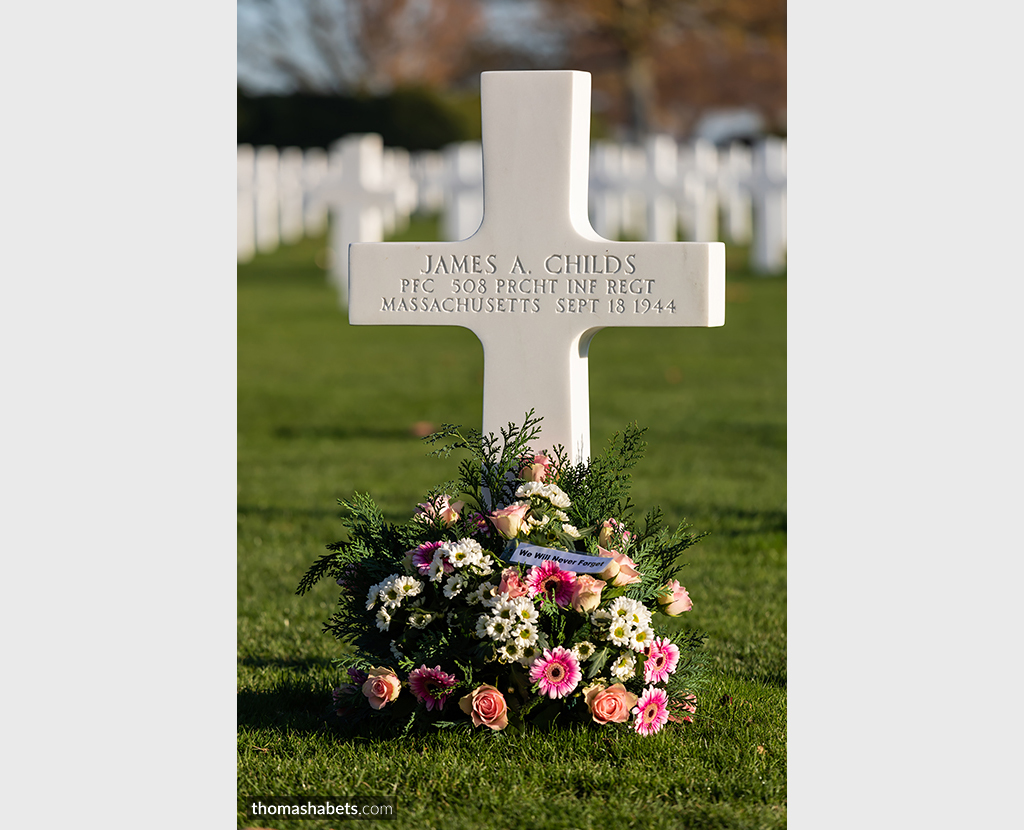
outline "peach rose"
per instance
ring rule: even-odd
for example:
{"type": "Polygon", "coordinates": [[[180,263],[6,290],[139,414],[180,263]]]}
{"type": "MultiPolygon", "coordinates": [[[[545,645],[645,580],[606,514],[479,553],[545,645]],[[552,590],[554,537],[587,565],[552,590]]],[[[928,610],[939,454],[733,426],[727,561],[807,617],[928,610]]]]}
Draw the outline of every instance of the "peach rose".
{"type": "Polygon", "coordinates": [[[599,545],[599,555],[605,557],[611,557],[612,561],[597,576],[606,581],[610,581],[616,587],[623,587],[640,581],[641,577],[639,573],[635,568],[635,563],[629,557],[614,550],[608,551],[599,545]]]}
{"type": "Polygon", "coordinates": [[[578,575],[574,584],[570,601],[570,605],[577,613],[589,613],[599,606],[601,599],[601,593],[606,583],[587,574],[578,575]]]}
{"type": "Polygon", "coordinates": [[[486,684],[482,684],[460,700],[459,705],[462,710],[471,717],[475,728],[483,725],[497,731],[505,728],[508,722],[506,702],[502,694],[493,686],[486,684]]]}
{"type": "Polygon", "coordinates": [[[608,687],[596,684],[584,690],[584,698],[594,721],[600,724],[613,723],[622,723],[628,720],[632,708],[637,705],[638,696],[628,691],[620,682],[608,687]]]}
{"type": "Polygon", "coordinates": [[[519,472],[519,478],[526,481],[544,482],[553,470],[552,461],[546,454],[541,453],[533,456],[525,458],[519,472]]]}
{"type": "Polygon", "coordinates": [[[513,599],[528,594],[528,589],[526,584],[522,582],[520,575],[517,569],[513,567],[502,570],[501,579],[498,589],[499,593],[503,592],[508,594],[509,599],[513,599]]]}
{"type": "Polygon", "coordinates": [[[632,538],[632,533],[624,529],[624,525],[614,519],[610,519],[603,522],[598,537],[598,542],[599,546],[606,547],[616,543],[621,540],[623,543],[632,538]]]}
{"type": "Polygon", "coordinates": [[[681,586],[677,580],[670,580],[663,588],[657,600],[663,613],[670,616],[675,616],[692,609],[692,602],[685,587],[681,586]]]}
{"type": "Polygon", "coordinates": [[[371,668],[367,673],[369,678],[362,684],[362,692],[368,699],[371,707],[376,710],[383,708],[387,703],[392,702],[399,696],[401,684],[393,669],[382,667],[371,668]]]}
{"type": "Polygon", "coordinates": [[[449,503],[449,497],[445,495],[437,498],[433,503],[421,503],[417,505],[417,515],[431,519],[439,517],[443,524],[448,525],[459,519],[459,512],[464,506],[464,501],[457,501],[452,504],[449,503]]]}
{"type": "Polygon", "coordinates": [[[510,539],[515,538],[518,534],[530,505],[526,503],[516,503],[495,511],[488,517],[498,532],[504,537],[510,539]]]}

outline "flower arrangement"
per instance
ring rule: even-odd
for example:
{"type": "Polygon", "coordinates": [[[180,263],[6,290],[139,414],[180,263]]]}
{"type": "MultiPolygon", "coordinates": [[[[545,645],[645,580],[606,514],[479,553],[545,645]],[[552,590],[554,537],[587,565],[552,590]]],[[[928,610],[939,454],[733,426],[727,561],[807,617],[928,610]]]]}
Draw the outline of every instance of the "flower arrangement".
{"type": "Polygon", "coordinates": [[[605,454],[586,463],[570,464],[562,448],[537,453],[529,446],[538,437],[540,420],[530,412],[521,428],[511,423],[498,437],[448,426],[426,439],[440,458],[465,450],[457,481],[433,489],[405,524],[388,523],[369,495],[358,495],[343,504],[348,535],[310,568],[298,586],[300,595],[327,577],[342,587],[337,609],[324,626],[352,652],[343,660],[348,681],[334,690],[332,710],[351,727],[373,718],[387,729],[482,727],[489,734],[576,719],[652,736],[671,722],[692,722],[703,672],[702,633],[687,631],[671,619],[693,607],[687,591],[676,579],[679,555],[700,538],[681,523],[673,532],[662,528],[661,510],[651,510],[640,525],[632,523],[628,472],[644,453],[643,430],[634,425],[613,437],[605,454]]]}

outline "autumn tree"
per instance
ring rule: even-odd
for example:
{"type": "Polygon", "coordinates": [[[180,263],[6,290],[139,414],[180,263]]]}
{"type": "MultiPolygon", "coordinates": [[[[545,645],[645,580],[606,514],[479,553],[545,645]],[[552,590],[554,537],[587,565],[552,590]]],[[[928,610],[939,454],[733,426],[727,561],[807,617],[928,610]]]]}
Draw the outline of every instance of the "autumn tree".
{"type": "Polygon", "coordinates": [[[553,25],[563,28],[569,45],[568,59],[572,66],[592,72],[596,94],[606,98],[609,119],[624,124],[629,139],[637,140],[657,129],[685,135],[702,110],[713,106],[755,106],[770,117],[785,106],[785,0],[542,0],[553,25]]]}
{"type": "Polygon", "coordinates": [[[277,86],[281,91],[325,94],[384,93],[403,86],[444,86],[464,71],[464,46],[478,34],[481,24],[479,0],[238,0],[238,45],[240,74],[277,86]]]}

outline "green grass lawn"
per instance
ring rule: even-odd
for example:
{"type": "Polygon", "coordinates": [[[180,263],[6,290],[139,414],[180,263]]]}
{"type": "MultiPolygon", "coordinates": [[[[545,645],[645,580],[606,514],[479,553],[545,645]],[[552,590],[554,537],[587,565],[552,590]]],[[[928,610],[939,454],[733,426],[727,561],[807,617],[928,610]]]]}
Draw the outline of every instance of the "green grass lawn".
{"type": "MultiPolygon", "coordinates": [[[[461,828],[766,828],[786,825],[786,278],[757,278],[742,269],[746,251],[729,249],[726,326],[712,329],[607,329],[590,346],[591,438],[595,453],[629,421],[648,426],[648,455],[634,471],[633,497],[639,515],[660,504],[670,525],[683,521],[711,534],[690,550],[681,578],[695,604],[679,623],[705,631],[713,679],[692,725],[670,727],[652,738],[594,728],[518,736],[442,735],[390,740],[343,740],[326,727],[322,717],[339,678],[331,661],[340,652],[320,629],[336,599],[337,586],[322,584],[301,598],[294,591],[304,571],[341,533],[337,500],[370,491],[389,519],[404,522],[429,487],[456,476],[454,463],[432,459],[413,431],[417,422],[481,424],[483,352],[474,335],[464,329],[433,327],[350,327],[320,266],[324,240],[306,240],[238,268],[238,796],[394,796],[399,800],[397,821],[365,821],[360,827],[461,828]]],[[[248,820],[239,812],[239,827],[337,827],[339,821],[248,820]]],[[[403,239],[435,239],[436,224],[423,220],[405,231],[403,239]]]]}

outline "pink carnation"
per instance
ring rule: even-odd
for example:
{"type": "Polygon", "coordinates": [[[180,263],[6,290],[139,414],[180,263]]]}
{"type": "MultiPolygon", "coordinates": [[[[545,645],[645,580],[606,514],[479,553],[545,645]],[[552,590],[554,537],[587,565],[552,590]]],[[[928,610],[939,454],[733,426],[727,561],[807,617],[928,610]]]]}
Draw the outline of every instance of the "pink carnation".
{"type": "Polygon", "coordinates": [[[553,593],[556,604],[561,607],[567,607],[571,601],[576,577],[574,573],[562,570],[556,562],[548,560],[541,566],[533,566],[527,577],[527,586],[529,597],[535,597],[541,595],[549,596],[553,593]]]}

